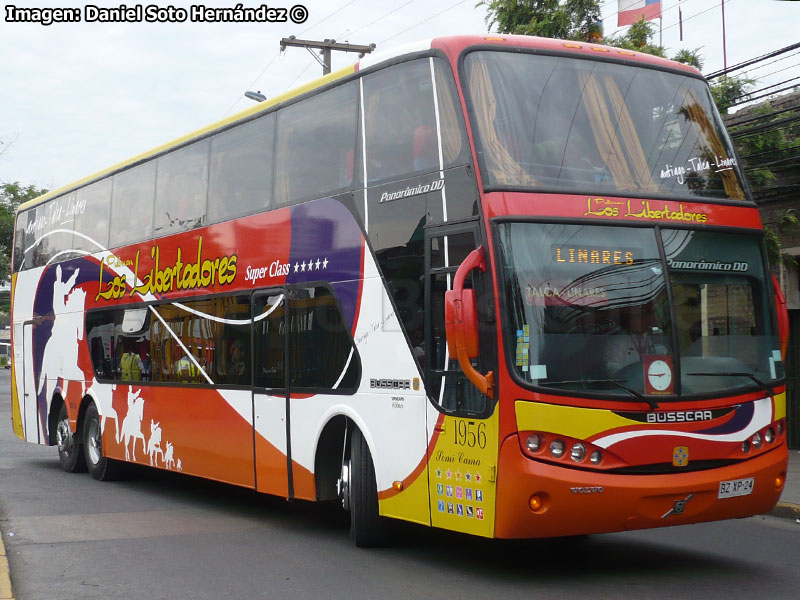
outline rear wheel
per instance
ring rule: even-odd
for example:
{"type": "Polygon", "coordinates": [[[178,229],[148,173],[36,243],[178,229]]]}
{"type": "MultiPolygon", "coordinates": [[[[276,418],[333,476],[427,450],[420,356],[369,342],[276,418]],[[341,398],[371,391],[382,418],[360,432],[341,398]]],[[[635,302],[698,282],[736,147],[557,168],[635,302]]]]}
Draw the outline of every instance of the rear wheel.
{"type": "Polygon", "coordinates": [[[121,467],[121,463],[103,456],[101,423],[99,414],[95,404],[91,403],[85,412],[83,431],[83,445],[85,456],[85,462],[92,477],[98,480],[110,480],[118,477],[121,467]]]}
{"type": "Polygon", "coordinates": [[[385,541],[387,527],[384,519],[379,516],[377,488],[374,466],[369,448],[360,430],[356,429],[353,433],[351,444],[351,455],[347,475],[349,479],[348,491],[351,516],[351,536],[358,547],[373,547],[383,545],[385,541]]]}
{"type": "Polygon", "coordinates": [[[84,472],[86,468],[84,457],[78,434],[73,434],[70,428],[66,405],[62,402],[59,412],[56,428],[56,441],[58,449],[60,466],[65,472],[84,472]]]}

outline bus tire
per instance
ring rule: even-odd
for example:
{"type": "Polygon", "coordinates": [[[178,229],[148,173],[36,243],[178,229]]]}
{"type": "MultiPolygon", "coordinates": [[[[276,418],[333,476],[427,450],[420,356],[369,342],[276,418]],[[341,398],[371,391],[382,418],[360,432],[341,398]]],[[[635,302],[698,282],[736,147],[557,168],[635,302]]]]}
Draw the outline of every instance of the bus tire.
{"type": "Polygon", "coordinates": [[[59,460],[61,468],[66,472],[71,473],[82,472],[86,472],[86,465],[78,433],[73,434],[69,425],[68,412],[65,404],[62,402],[60,408],[58,418],[56,425],[56,443],[58,448],[59,460]]]}
{"type": "Polygon", "coordinates": [[[377,488],[374,466],[369,448],[360,430],[355,428],[351,442],[350,480],[349,499],[351,518],[350,534],[357,547],[376,547],[384,544],[386,535],[386,523],[379,515],[377,488]]]}
{"type": "Polygon", "coordinates": [[[86,410],[83,423],[83,446],[85,457],[85,462],[92,477],[97,480],[104,481],[116,479],[122,466],[118,461],[103,456],[101,423],[99,414],[95,404],[90,402],[86,410]]]}

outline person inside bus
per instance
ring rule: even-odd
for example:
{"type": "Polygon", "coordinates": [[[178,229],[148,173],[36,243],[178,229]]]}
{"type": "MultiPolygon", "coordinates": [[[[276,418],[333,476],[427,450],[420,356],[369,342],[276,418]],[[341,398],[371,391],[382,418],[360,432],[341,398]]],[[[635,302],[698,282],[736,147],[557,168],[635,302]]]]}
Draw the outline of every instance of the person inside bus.
{"type": "Polygon", "coordinates": [[[661,331],[656,325],[656,313],[650,304],[628,307],[620,310],[620,325],[622,329],[618,334],[611,336],[604,349],[603,360],[608,374],[613,374],[630,365],[641,362],[644,356],[651,355],[665,354],[669,351],[663,344],[659,343],[656,334],[661,331]]]}
{"type": "Polygon", "coordinates": [[[124,344],[124,352],[121,358],[120,365],[120,379],[123,381],[142,381],[142,375],[144,371],[144,365],[139,354],[135,350],[135,346],[132,341],[126,340],[124,344]]]}

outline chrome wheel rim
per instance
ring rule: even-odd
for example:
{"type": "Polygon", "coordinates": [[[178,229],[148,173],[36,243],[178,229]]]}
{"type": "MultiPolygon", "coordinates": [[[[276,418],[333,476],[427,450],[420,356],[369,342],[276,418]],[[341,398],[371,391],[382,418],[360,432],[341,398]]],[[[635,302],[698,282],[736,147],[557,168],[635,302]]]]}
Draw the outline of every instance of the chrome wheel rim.
{"type": "Polygon", "coordinates": [[[68,455],[72,452],[73,444],[72,433],[69,427],[68,419],[63,419],[58,424],[56,433],[58,449],[60,453],[68,455]]]}
{"type": "Polygon", "coordinates": [[[92,419],[88,424],[88,433],[87,439],[88,449],[88,455],[91,462],[94,465],[98,464],[102,456],[102,442],[100,428],[98,421],[92,419]]]}

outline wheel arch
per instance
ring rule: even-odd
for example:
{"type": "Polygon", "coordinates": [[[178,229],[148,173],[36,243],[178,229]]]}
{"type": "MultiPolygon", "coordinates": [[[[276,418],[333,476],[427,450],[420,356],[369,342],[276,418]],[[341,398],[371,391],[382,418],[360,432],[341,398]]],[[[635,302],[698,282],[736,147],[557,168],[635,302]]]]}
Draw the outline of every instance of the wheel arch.
{"type": "Polygon", "coordinates": [[[343,460],[349,459],[351,455],[351,439],[355,428],[360,431],[369,448],[374,465],[376,453],[373,440],[363,419],[360,415],[348,407],[337,407],[339,410],[328,415],[318,435],[314,457],[314,472],[317,501],[338,500],[337,482],[341,474],[343,460]],[[343,440],[345,433],[347,437],[343,440]]]}

